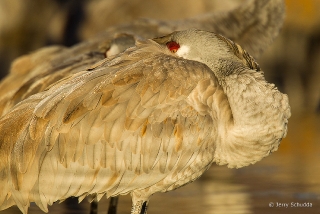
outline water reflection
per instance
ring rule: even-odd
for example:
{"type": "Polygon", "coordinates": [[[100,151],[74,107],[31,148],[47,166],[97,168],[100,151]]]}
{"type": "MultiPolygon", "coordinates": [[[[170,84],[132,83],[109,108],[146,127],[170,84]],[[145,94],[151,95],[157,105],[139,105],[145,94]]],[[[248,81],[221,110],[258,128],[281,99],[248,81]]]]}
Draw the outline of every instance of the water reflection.
{"type": "Polygon", "coordinates": [[[204,191],[206,196],[204,202],[206,208],[203,213],[210,214],[234,214],[245,213],[249,214],[252,213],[250,204],[251,204],[250,194],[246,190],[246,186],[242,185],[219,182],[211,182],[207,181],[209,182],[204,182],[204,185],[207,185],[204,191]]]}
{"type": "MultiPolygon", "coordinates": [[[[148,213],[153,214],[161,214],[165,213],[170,214],[193,214],[197,213],[214,214],[255,214],[284,213],[297,214],[306,213],[311,214],[320,213],[320,115],[313,115],[311,116],[291,119],[289,125],[289,132],[287,137],[281,144],[278,151],[254,165],[239,169],[229,169],[224,166],[218,166],[214,165],[198,180],[177,190],[166,193],[158,193],[151,197],[150,206],[148,213]],[[297,204],[312,203],[312,207],[291,207],[291,203],[297,204]],[[277,203],[283,205],[288,204],[288,208],[281,207],[277,207],[277,203]],[[269,207],[269,203],[273,203],[274,207],[269,207]]],[[[58,213],[71,214],[78,213],[85,214],[89,214],[89,202],[85,199],[82,203],[78,205],[76,199],[70,199],[60,204],[56,203],[49,208],[49,213],[54,214],[58,213]]],[[[130,196],[121,196],[119,201],[118,214],[130,214],[131,200],[130,196]]],[[[108,207],[108,200],[104,197],[99,204],[99,214],[106,214],[108,207]]],[[[20,213],[16,207],[14,207],[0,212],[2,214],[13,214],[20,213]]],[[[29,210],[29,214],[38,214],[43,213],[40,209],[33,204],[29,210]]]]}

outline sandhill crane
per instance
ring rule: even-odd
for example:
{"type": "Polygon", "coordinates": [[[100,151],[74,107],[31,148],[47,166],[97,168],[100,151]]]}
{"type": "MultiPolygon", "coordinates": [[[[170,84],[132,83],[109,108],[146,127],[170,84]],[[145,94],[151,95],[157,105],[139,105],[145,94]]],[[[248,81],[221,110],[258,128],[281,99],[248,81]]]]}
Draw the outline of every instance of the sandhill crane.
{"type": "MultiPolygon", "coordinates": [[[[104,49],[107,55],[112,54],[112,42],[117,41],[118,38],[112,39],[109,36],[121,32],[128,32],[139,37],[155,36],[176,29],[181,29],[189,27],[198,27],[223,33],[239,42],[257,56],[272,40],[278,33],[278,31],[282,24],[284,5],[282,0],[257,1],[249,0],[231,13],[212,14],[177,22],[161,22],[154,20],[139,20],[128,25],[119,26],[109,29],[102,35],[89,42],[85,42],[70,49],[59,47],[52,47],[41,50],[30,56],[20,58],[17,63],[14,64],[11,75],[0,86],[0,92],[4,92],[0,99],[0,112],[3,114],[10,110],[13,105],[33,94],[44,90],[49,85],[60,79],[80,71],[89,65],[103,58],[102,52],[97,50],[97,44],[104,49]],[[239,22],[243,19],[249,16],[250,22],[239,22]],[[239,25],[235,25],[236,21],[239,25]],[[15,85],[12,80],[15,80],[15,85]]],[[[134,41],[132,36],[128,35],[125,37],[120,37],[125,44],[125,48],[133,45],[134,41]]],[[[119,48],[119,42],[115,48],[115,53],[123,51],[119,48]]]]}
{"type": "Polygon", "coordinates": [[[237,168],[253,164],[277,149],[281,140],[286,134],[290,109],[287,96],[279,92],[275,86],[266,82],[258,65],[249,54],[238,45],[220,35],[198,30],[188,30],[173,33],[161,38],[143,41],[119,55],[106,59],[88,71],[79,72],[52,85],[49,89],[31,96],[16,105],[0,119],[0,185],[2,189],[0,196],[1,210],[16,204],[23,213],[27,213],[29,203],[33,201],[44,211],[48,211],[47,204],[73,196],[83,197],[93,194],[99,199],[105,195],[109,197],[130,193],[132,197],[132,214],[145,213],[150,196],[155,193],[169,191],[195,180],[205,172],[213,162],[233,168],[237,168]]]}

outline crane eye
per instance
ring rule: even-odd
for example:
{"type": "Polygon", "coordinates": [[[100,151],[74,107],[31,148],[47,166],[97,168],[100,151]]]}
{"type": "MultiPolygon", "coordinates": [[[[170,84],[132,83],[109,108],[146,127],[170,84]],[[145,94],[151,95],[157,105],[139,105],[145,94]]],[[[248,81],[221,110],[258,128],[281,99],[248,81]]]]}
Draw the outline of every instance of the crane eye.
{"type": "Polygon", "coordinates": [[[169,41],[171,42],[166,43],[167,48],[173,53],[176,53],[177,51],[180,47],[180,45],[174,41],[169,41]]]}

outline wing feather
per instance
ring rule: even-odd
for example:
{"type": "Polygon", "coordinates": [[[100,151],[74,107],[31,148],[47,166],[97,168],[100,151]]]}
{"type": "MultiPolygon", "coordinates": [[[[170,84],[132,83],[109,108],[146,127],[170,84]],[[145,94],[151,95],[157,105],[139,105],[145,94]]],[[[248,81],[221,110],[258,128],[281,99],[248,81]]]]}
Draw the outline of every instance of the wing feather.
{"type": "MultiPolygon", "coordinates": [[[[23,121],[22,125],[17,130],[18,135],[15,140],[11,140],[20,153],[11,157],[11,173],[23,163],[22,171],[26,174],[11,177],[18,177],[16,183],[21,183],[19,176],[28,176],[31,165],[36,164],[39,168],[40,174],[47,170],[55,174],[48,182],[55,183],[55,188],[65,188],[66,190],[54,191],[54,195],[46,200],[44,193],[37,196],[33,193],[42,209],[46,210],[45,204],[74,195],[83,197],[91,193],[107,194],[107,198],[116,194],[123,194],[136,189],[147,188],[159,182],[170,182],[164,180],[167,174],[177,175],[197,161],[203,135],[200,129],[207,131],[211,130],[210,123],[203,122],[206,118],[203,112],[199,114],[197,107],[192,105],[187,99],[200,82],[206,79],[215,79],[214,74],[203,64],[189,61],[173,56],[168,52],[152,41],[147,41],[121,55],[104,61],[88,72],[80,72],[56,83],[47,90],[26,99],[14,108],[12,112],[23,112],[28,106],[29,112],[26,117],[19,113],[15,120],[23,121]],[[57,153],[59,157],[53,157],[57,153]],[[42,153],[47,155],[41,157],[42,153]],[[47,149],[42,151],[42,147],[47,149]],[[40,143],[44,144],[41,148],[40,143]]],[[[32,191],[41,192],[47,182],[45,178],[36,181],[32,191]]],[[[0,126],[10,126],[10,118],[5,117],[0,119],[0,126]]],[[[217,87],[206,84],[200,90],[207,92],[206,87],[217,87]]],[[[9,136],[0,134],[1,140],[9,136]]]]}

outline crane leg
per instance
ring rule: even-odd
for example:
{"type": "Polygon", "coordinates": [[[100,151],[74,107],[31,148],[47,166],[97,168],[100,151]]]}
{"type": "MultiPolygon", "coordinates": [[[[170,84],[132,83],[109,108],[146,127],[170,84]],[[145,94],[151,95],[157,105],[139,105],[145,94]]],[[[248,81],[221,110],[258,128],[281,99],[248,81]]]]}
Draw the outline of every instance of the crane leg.
{"type": "Polygon", "coordinates": [[[98,212],[98,201],[95,199],[91,202],[90,207],[90,214],[97,214],[98,212]]]}
{"type": "Polygon", "coordinates": [[[131,214],[147,214],[147,207],[148,201],[144,201],[140,200],[142,201],[138,201],[132,205],[131,214]]]}
{"type": "Polygon", "coordinates": [[[117,212],[117,206],[119,198],[119,196],[114,196],[116,197],[112,197],[111,196],[108,210],[108,214],[116,214],[117,212]]]}

